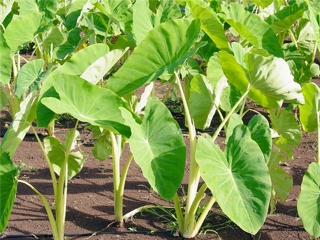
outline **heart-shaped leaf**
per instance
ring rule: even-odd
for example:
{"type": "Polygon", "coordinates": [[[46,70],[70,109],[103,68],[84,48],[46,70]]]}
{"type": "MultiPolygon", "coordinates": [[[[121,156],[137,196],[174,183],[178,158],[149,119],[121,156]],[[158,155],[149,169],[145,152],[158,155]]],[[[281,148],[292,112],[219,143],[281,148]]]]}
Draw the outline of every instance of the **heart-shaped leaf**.
{"type": "Polygon", "coordinates": [[[18,172],[16,167],[10,158],[9,154],[5,152],[0,151],[0,193],[1,191],[0,198],[0,233],[4,231],[7,225],[12,209],[16,195],[18,182],[16,178],[18,172]]]}
{"type": "Polygon", "coordinates": [[[42,103],[54,112],[58,114],[68,113],[82,122],[87,122],[91,124],[107,128],[112,128],[109,130],[115,130],[126,136],[130,136],[130,129],[122,123],[124,122],[119,109],[121,107],[127,108],[123,100],[109,89],[101,88],[86,81],[78,76],[58,75],[58,78],[53,83],[53,85],[58,94],[60,99],[52,97],[46,97],[42,99],[42,103]]]}
{"type": "Polygon", "coordinates": [[[320,191],[320,165],[314,162],[309,165],[308,169],[303,178],[301,186],[301,191],[298,200],[297,206],[299,217],[300,217],[304,227],[309,234],[315,239],[320,236],[320,217],[319,219],[320,207],[319,199],[320,191]]]}
{"type": "Polygon", "coordinates": [[[36,59],[36,60],[29,62],[24,65],[23,66],[18,73],[18,75],[16,81],[15,95],[20,99],[24,96],[30,86],[35,82],[39,82],[41,77],[41,74],[43,69],[44,61],[41,59],[36,59]]]}
{"type": "Polygon", "coordinates": [[[188,57],[193,55],[202,44],[199,45],[194,49],[190,51],[190,49],[198,38],[198,36],[200,29],[200,20],[180,19],[178,20],[171,20],[161,24],[152,29],[142,40],[133,53],[119,70],[108,80],[107,85],[109,88],[121,96],[138,88],[147,82],[155,80],[163,74],[166,73],[173,74],[174,70],[185,61],[188,57]]]}
{"type": "Polygon", "coordinates": [[[200,168],[200,174],[212,192],[223,212],[240,227],[245,231],[254,234],[260,229],[266,219],[271,193],[271,182],[267,166],[265,162],[264,157],[257,143],[251,139],[251,134],[248,128],[243,125],[238,125],[234,130],[228,141],[225,154],[220,150],[219,146],[213,143],[211,137],[199,137],[196,153],[196,160],[200,168]]]}
{"type": "Polygon", "coordinates": [[[41,20],[44,14],[37,12],[34,13],[20,16],[12,20],[7,27],[4,33],[4,38],[5,36],[6,41],[12,52],[16,52],[20,46],[32,40],[36,33],[40,25],[41,20]]]}
{"type": "Polygon", "coordinates": [[[153,189],[159,193],[161,197],[168,201],[172,199],[179,187],[183,178],[186,154],[186,149],[180,128],[164,104],[159,101],[156,97],[152,97],[148,102],[145,109],[145,113],[141,124],[139,124],[135,121],[130,113],[124,109],[121,110],[126,123],[131,127],[132,134],[129,139],[130,147],[135,160],[142,170],[143,174],[150,184],[153,189]]]}

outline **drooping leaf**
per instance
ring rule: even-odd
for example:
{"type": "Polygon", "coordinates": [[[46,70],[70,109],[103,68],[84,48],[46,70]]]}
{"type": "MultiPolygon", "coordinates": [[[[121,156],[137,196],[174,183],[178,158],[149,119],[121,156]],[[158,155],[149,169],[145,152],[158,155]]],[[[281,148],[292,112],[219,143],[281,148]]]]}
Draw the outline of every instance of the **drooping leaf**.
{"type": "Polygon", "coordinates": [[[297,3],[293,3],[292,5],[286,6],[280,10],[275,13],[275,14],[270,16],[266,19],[265,20],[271,27],[276,34],[288,29],[300,18],[301,18],[303,14],[307,9],[307,3],[303,2],[299,4],[297,3]]]}
{"type": "Polygon", "coordinates": [[[19,145],[24,138],[30,127],[35,118],[35,113],[37,98],[36,98],[30,94],[21,102],[20,106],[20,110],[14,117],[14,119],[10,126],[6,132],[3,138],[0,146],[4,151],[9,153],[9,154],[12,159],[19,145]]]}
{"type": "Polygon", "coordinates": [[[309,234],[315,239],[320,236],[320,205],[319,201],[320,191],[320,165],[314,162],[309,165],[308,169],[303,178],[301,186],[301,191],[298,200],[297,206],[299,217],[300,217],[304,227],[309,234]]]}
{"type": "Polygon", "coordinates": [[[130,136],[130,129],[122,123],[124,122],[119,107],[123,107],[126,108],[126,105],[120,97],[108,89],[98,87],[88,82],[77,76],[59,75],[58,76],[53,83],[53,85],[58,94],[60,99],[52,97],[46,97],[41,100],[43,104],[54,112],[58,114],[68,113],[82,122],[87,122],[91,124],[115,130],[126,136],[130,136]]]}
{"type": "Polygon", "coordinates": [[[251,118],[248,124],[248,127],[251,133],[251,137],[259,146],[264,156],[265,162],[268,163],[270,156],[272,148],[272,143],[271,132],[268,121],[263,115],[259,114],[257,114],[251,118]]]}
{"type": "Polygon", "coordinates": [[[8,84],[10,82],[12,67],[11,51],[1,31],[0,33],[0,48],[1,56],[0,67],[0,82],[4,84],[8,84]]]}
{"type": "Polygon", "coordinates": [[[291,159],[293,158],[293,152],[295,147],[298,147],[302,135],[299,124],[297,122],[293,114],[288,111],[284,110],[283,109],[278,116],[272,111],[270,112],[270,116],[272,127],[279,135],[280,136],[274,139],[274,144],[278,147],[291,159]]]}
{"type": "Polygon", "coordinates": [[[200,23],[198,20],[182,19],[174,20],[163,23],[154,28],[148,33],[137,47],[133,53],[119,70],[108,80],[107,85],[110,89],[120,95],[123,95],[136,89],[146,83],[154,80],[161,76],[164,73],[173,74],[174,70],[190,56],[194,54],[201,45],[190,51],[190,49],[197,39],[200,28],[200,23]]]}
{"type": "Polygon", "coordinates": [[[257,143],[251,139],[251,134],[247,127],[243,125],[238,125],[234,130],[228,141],[225,154],[220,150],[219,146],[214,144],[209,136],[207,138],[203,137],[199,137],[196,153],[196,160],[200,168],[200,174],[216,199],[223,212],[234,222],[245,231],[254,234],[260,229],[266,219],[271,193],[271,182],[267,166],[265,162],[264,157],[257,143]]]}
{"type": "Polygon", "coordinates": [[[10,158],[9,154],[5,152],[0,151],[0,193],[1,191],[0,198],[0,233],[2,233],[6,228],[13,206],[17,190],[18,182],[16,178],[18,172],[16,167],[10,158]]]}
{"type": "Polygon", "coordinates": [[[44,64],[44,61],[41,59],[37,59],[27,63],[22,67],[18,73],[17,77],[16,82],[15,94],[17,98],[21,99],[26,93],[28,89],[34,82],[39,81],[40,76],[42,72],[44,64]]]}
{"type": "Polygon", "coordinates": [[[134,120],[129,112],[122,109],[122,113],[126,123],[131,127],[132,134],[129,139],[130,147],[135,160],[142,170],[144,176],[148,181],[153,189],[158,192],[161,197],[168,201],[172,199],[180,185],[184,174],[185,159],[186,155],[186,150],[181,131],[178,125],[171,115],[168,109],[156,97],[152,97],[148,102],[145,109],[145,114],[141,124],[139,124],[134,120]]]}
{"type": "Polygon", "coordinates": [[[9,24],[4,33],[4,38],[5,36],[6,41],[12,52],[16,52],[19,48],[23,44],[27,43],[33,39],[40,25],[41,20],[43,16],[43,14],[38,12],[34,13],[20,16],[12,20],[9,24]]]}
{"type": "Polygon", "coordinates": [[[205,129],[210,126],[212,118],[216,111],[216,107],[214,103],[214,94],[212,85],[209,82],[207,78],[203,75],[198,74],[191,80],[190,85],[190,95],[188,101],[189,108],[191,116],[194,121],[195,126],[200,129],[205,129]]]}
{"type": "Polygon", "coordinates": [[[279,100],[283,100],[290,101],[295,103],[304,104],[304,99],[301,87],[298,83],[294,82],[294,79],[290,71],[288,64],[281,58],[273,57],[274,56],[267,57],[257,54],[247,53],[245,56],[245,61],[248,72],[247,77],[249,81],[253,88],[270,98],[271,97],[279,100]]]}
{"type": "MultiPolygon", "coordinates": [[[[68,179],[70,179],[80,172],[82,168],[85,161],[85,157],[83,156],[81,152],[77,151],[78,152],[67,152],[66,146],[57,139],[49,136],[44,139],[44,144],[46,152],[51,163],[56,174],[60,176],[61,167],[67,162],[68,168],[68,179]],[[68,155],[68,159],[66,159],[67,153],[68,155]]],[[[79,139],[79,135],[78,131],[76,135],[75,133],[75,137],[73,140],[69,139],[66,139],[67,142],[69,140],[74,142],[79,139]]],[[[67,138],[69,137],[70,139],[70,134],[67,134],[67,138]]]]}
{"type": "Polygon", "coordinates": [[[293,184],[293,180],[292,176],[288,173],[284,171],[284,169],[280,166],[279,165],[280,162],[285,162],[286,160],[285,156],[280,153],[280,149],[276,148],[275,146],[272,150],[268,164],[268,166],[272,183],[272,185],[274,193],[273,199],[271,199],[270,210],[271,214],[273,212],[276,204],[278,200],[285,201],[289,195],[291,191],[293,184]]]}
{"type": "Polygon", "coordinates": [[[221,15],[227,23],[232,27],[243,37],[247,40],[255,47],[259,49],[264,49],[274,56],[282,58],[283,56],[283,52],[280,44],[276,35],[273,31],[271,27],[258,16],[245,10],[241,4],[235,3],[230,3],[228,6],[229,10],[225,9],[226,16],[221,15]]]}
{"type": "Polygon", "coordinates": [[[202,1],[196,0],[188,0],[187,2],[190,7],[192,14],[194,18],[199,18],[201,22],[201,27],[206,34],[210,37],[217,46],[218,48],[222,50],[229,51],[229,46],[222,23],[220,21],[215,12],[202,1]]]}
{"type": "Polygon", "coordinates": [[[305,104],[303,105],[298,105],[299,109],[299,115],[300,121],[304,131],[308,132],[312,132],[318,130],[317,114],[319,114],[316,105],[316,98],[317,94],[320,94],[320,92],[319,88],[316,84],[312,83],[307,83],[302,87],[303,93],[305,100],[305,104]]]}

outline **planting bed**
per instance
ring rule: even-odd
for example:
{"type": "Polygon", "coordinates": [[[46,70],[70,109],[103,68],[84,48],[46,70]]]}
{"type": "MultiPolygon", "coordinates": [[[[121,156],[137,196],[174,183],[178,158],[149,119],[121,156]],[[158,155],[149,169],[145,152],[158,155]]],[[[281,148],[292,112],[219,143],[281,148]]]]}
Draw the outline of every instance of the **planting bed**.
{"type": "MultiPolygon", "coordinates": [[[[157,216],[149,212],[138,213],[126,223],[124,228],[118,228],[111,224],[114,218],[113,213],[113,188],[111,159],[102,162],[93,158],[91,151],[93,146],[90,132],[85,129],[81,131],[82,139],[79,143],[87,159],[81,172],[69,182],[66,229],[65,233],[69,235],[68,239],[180,239],[168,224],[167,218],[172,224],[176,224],[167,214],[158,210],[158,213],[166,219],[157,216]]],[[[206,232],[197,236],[196,239],[270,239],[274,240],[283,239],[312,239],[304,229],[297,214],[297,200],[303,175],[309,164],[316,158],[317,136],[314,132],[313,134],[304,134],[299,148],[295,150],[294,161],[290,161],[283,168],[293,176],[294,185],[287,201],[278,203],[275,213],[269,216],[262,228],[256,235],[247,234],[230,222],[219,210],[218,206],[214,205],[213,214],[209,216],[206,222],[206,232]]],[[[34,239],[37,235],[44,239],[50,239],[51,229],[43,206],[40,200],[32,190],[23,184],[19,183],[17,196],[7,229],[2,237],[14,239],[34,239]]],[[[21,163],[26,164],[19,178],[32,184],[53,203],[52,188],[49,172],[34,135],[28,135],[20,145],[14,157],[14,161],[17,165],[21,163]]],[[[138,166],[133,162],[129,171],[124,194],[124,214],[144,205],[157,204],[168,207],[169,212],[172,207],[173,203],[162,200],[150,187],[138,166]]],[[[67,129],[65,125],[55,130],[57,138],[63,138],[67,129]]],[[[1,136],[6,131],[5,120],[5,112],[1,114],[1,136]]],[[[181,124],[184,120],[178,118],[181,124]]],[[[224,141],[221,136],[218,141],[224,141]]],[[[188,140],[186,136],[185,140],[188,145],[188,140]]],[[[130,153],[126,150],[124,155],[130,153]]],[[[187,176],[188,168],[184,174],[187,176]]]]}

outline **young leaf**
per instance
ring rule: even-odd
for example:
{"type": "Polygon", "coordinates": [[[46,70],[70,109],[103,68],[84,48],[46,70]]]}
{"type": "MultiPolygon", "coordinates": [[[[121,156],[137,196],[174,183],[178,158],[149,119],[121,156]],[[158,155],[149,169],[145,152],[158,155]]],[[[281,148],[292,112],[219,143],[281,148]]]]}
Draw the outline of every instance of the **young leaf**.
{"type": "Polygon", "coordinates": [[[304,227],[309,234],[315,239],[320,236],[320,220],[319,216],[320,208],[319,198],[320,192],[320,165],[314,162],[309,165],[308,169],[303,178],[301,186],[301,191],[298,200],[297,206],[299,217],[300,217],[304,227]]]}
{"type": "Polygon", "coordinates": [[[1,56],[0,67],[0,82],[4,84],[8,84],[10,82],[12,67],[11,51],[1,31],[0,33],[0,48],[1,56]]]}
{"type": "Polygon", "coordinates": [[[210,126],[212,118],[216,111],[216,107],[214,103],[214,95],[213,88],[206,77],[203,75],[198,74],[191,80],[190,85],[190,95],[188,101],[189,108],[191,116],[194,121],[196,127],[200,129],[205,129],[210,126]]]}
{"type": "Polygon", "coordinates": [[[58,77],[53,83],[54,88],[58,93],[60,99],[52,97],[46,97],[41,100],[43,104],[49,108],[54,112],[58,114],[68,113],[82,122],[87,122],[91,124],[107,128],[112,128],[109,130],[115,130],[126,136],[130,136],[130,129],[122,123],[124,122],[119,109],[121,107],[126,108],[126,105],[120,97],[108,89],[101,88],[88,82],[77,76],[61,75],[57,75],[58,77]]]}
{"type": "Polygon", "coordinates": [[[198,36],[200,29],[200,23],[198,20],[182,19],[177,20],[172,20],[161,24],[157,26],[148,33],[137,47],[133,53],[119,70],[108,80],[107,85],[110,89],[120,95],[123,95],[136,89],[145,83],[156,79],[166,72],[172,74],[177,67],[185,61],[188,57],[193,55],[203,44],[188,52],[198,38],[198,36]]]}
{"type": "Polygon", "coordinates": [[[28,89],[33,83],[38,81],[41,76],[42,70],[43,70],[44,62],[42,59],[36,59],[36,60],[26,63],[20,70],[17,77],[16,82],[15,94],[18,99],[21,99],[26,93],[28,89]]]}
{"type": "Polygon", "coordinates": [[[20,16],[19,17],[12,20],[6,29],[4,33],[4,38],[5,36],[6,41],[12,52],[16,52],[20,46],[32,40],[36,33],[40,25],[41,20],[43,16],[43,14],[38,12],[34,13],[20,16]]]}
{"type": "MultiPolygon", "coordinates": [[[[67,153],[66,150],[67,151],[64,145],[57,139],[53,137],[46,137],[44,140],[45,149],[51,163],[56,174],[60,175],[61,166],[67,161],[68,167],[68,179],[70,179],[80,172],[86,159],[82,154],[81,152],[71,152],[67,153]],[[67,154],[69,154],[67,159],[65,159],[67,154]]],[[[78,137],[79,139],[79,133],[77,133],[75,137],[72,141],[75,143],[77,139],[78,137]]],[[[67,137],[68,139],[68,135],[70,138],[70,133],[69,135],[67,133],[67,137]]]]}
{"type": "Polygon", "coordinates": [[[264,156],[265,162],[268,163],[270,157],[272,146],[272,142],[271,133],[268,121],[263,115],[259,114],[251,118],[248,124],[248,127],[251,133],[251,137],[259,146],[264,156]]]}
{"type": "Polygon", "coordinates": [[[7,225],[12,209],[16,195],[18,182],[16,178],[18,172],[16,167],[10,158],[9,154],[0,150],[0,193],[1,191],[0,198],[0,234],[4,231],[7,225]]]}
{"type": "Polygon", "coordinates": [[[240,115],[236,113],[233,113],[230,118],[226,127],[226,140],[228,141],[229,138],[232,134],[235,127],[241,124],[243,124],[243,123],[242,119],[240,115]]]}
{"type": "Polygon", "coordinates": [[[312,83],[307,83],[302,87],[303,93],[305,100],[305,104],[303,105],[298,105],[299,109],[299,115],[300,121],[304,131],[308,132],[312,132],[317,130],[318,128],[317,115],[318,114],[316,106],[316,95],[320,93],[319,87],[316,84],[312,83]]]}
{"type": "Polygon", "coordinates": [[[278,147],[291,159],[293,158],[293,152],[295,147],[298,147],[301,137],[301,132],[300,127],[295,118],[293,114],[288,111],[284,110],[283,109],[278,116],[272,111],[270,112],[270,116],[272,127],[279,135],[280,136],[274,139],[274,144],[278,147]]]}
{"type": "Polygon", "coordinates": [[[161,197],[168,201],[172,199],[179,187],[181,183],[184,173],[186,150],[181,131],[178,125],[171,115],[168,109],[156,97],[152,97],[148,102],[145,109],[145,114],[143,119],[141,125],[134,120],[129,112],[124,109],[121,109],[126,124],[128,124],[131,128],[132,134],[129,139],[130,147],[135,160],[142,170],[143,174],[150,184],[153,189],[158,192],[161,197]]]}
{"type": "Polygon", "coordinates": [[[218,48],[222,50],[229,51],[229,46],[222,23],[220,21],[215,12],[202,1],[196,0],[188,0],[187,2],[190,7],[192,14],[194,18],[199,18],[201,22],[201,27],[206,34],[210,37],[217,46],[218,48]]]}
{"type": "Polygon", "coordinates": [[[196,160],[200,168],[200,174],[212,192],[223,212],[243,230],[253,234],[257,232],[263,224],[266,218],[271,194],[271,182],[267,166],[265,162],[264,157],[257,143],[251,139],[251,134],[247,127],[243,125],[238,125],[234,130],[232,136],[229,138],[225,154],[221,151],[218,145],[215,145],[210,137],[199,137],[196,153],[196,160]]]}
{"type": "Polygon", "coordinates": [[[13,158],[14,154],[22,140],[23,140],[31,125],[35,118],[35,114],[37,99],[31,94],[29,94],[24,101],[21,102],[20,106],[20,110],[14,117],[14,119],[10,126],[6,132],[3,138],[0,146],[4,151],[9,153],[10,157],[13,158]]]}
{"type": "Polygon", "coordinates": [[[108,132],[104,134],[95,142],[94,147],[92,150],[93,156],[101,161],[103,161],[107,159],[112,153],[112,145],[110,140],[110,136],[109,132],[108,132]]]}
{"type": "Polygon", "coordinates": [[[268,164],[268,166],[272,183],[272,186],[275,193],[274,199],[271,199],[270,210],[271,214],[274,210],[274,207],[276,203],[279,198],[283,201],[285,201],[289,195],[291,191],[293,184],[293,179],[291,175],[285,172],[281,166],[279,166],[280,161],[281,162],[285,162],[286,160],[285,156],[281,154],[280,153],[280,149],[276,147],[275,146],[272,150],[268,164]]]}
{"type": "Polygon", "coordinates": [[[264,49],[274,56],[282,58],[283,56],[283,52],[280,44],[276,35],[268,24],[261,19],[260,17],[245,10],[240,4],[234,3],[229,3],[229,10],[225,9],[226,16],[222,16],[227,23],[232,27],[243,37],[247,40],[255,47],[259,49],[264,49]]]}

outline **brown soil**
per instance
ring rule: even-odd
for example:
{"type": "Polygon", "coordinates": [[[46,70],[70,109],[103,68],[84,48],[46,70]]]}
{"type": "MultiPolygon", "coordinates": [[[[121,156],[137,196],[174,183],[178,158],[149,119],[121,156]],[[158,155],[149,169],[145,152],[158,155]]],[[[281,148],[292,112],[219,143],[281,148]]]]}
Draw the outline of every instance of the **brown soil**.
{"type": "MultiPolygon", "coordinates": [[[[87,158],[81,173],[70,181],[68,187],[68,200],[66,228],[67,239],[179,239],[165,220],[146,212],[136,214],[131,220],[125,223],[125,228],[118,228],[114,226],[107,227],[113,220],[113,191],[111,159],[101,162],[92,157],[92,145],[86,129],[82,133],[82,149],[87,158]],[[95,232],[96,236],[90,236],[95,232]],[[86,236],[79,236],[81,234],[86,236]]],[[[206,234],[200,234],[194,239],[235,239],[239,240],[250,239],[274,240],[293,239],[312,239],[304,229],[297,214],[297,200],[303,175],[309,165],[316,158],[317,134],[304,134],[300,146],[295,152],[293,161],[289,161],[287,166],[283,168],[293,176],[294,185],[289,197],[285,202],[279,202],[274,214],[268,216],[264,225],[255,236],[244,232],[222,215],[216,205],[213,212],[206,222],[211,224],[206,234]]],[[[35,193],[24,184],[19,183],[17,196],[8,226],[2,236],[7,239],[34,239],[37,234],[41,239],[51,239],[47,234],[51,233],[50,226],[41,202],[35,193]]],[[[21,173],[20,178],[30,183],[48,198],[53,205],[52,188],[49,172],[42,154],[34,136],[28,135],[19,147],[14,158],[15,164],[26,163],[21,173]]],[[[162,200],[155,192],[150,191],[149,186],[137,165],[133,163],[130,168],[126,183],[124,195],[124,214],[142,206],[152,204],[160,204],[164,206],[172,207],[173,203],[162,200]]],[[[60,138],[64,136],[66,128],[57,129],[56,136],[60,138]]],[[[127,158],[129,153],[128,148],[123,155],[123,159],[127,158]]],[[[4,133],[5,129],[0,129],[0,133],[4,133]]],[[[161,211],[162,216],[169,217],[161,211]]],[[[188,169],[184,175],[187,176],[188,169]]]]}

